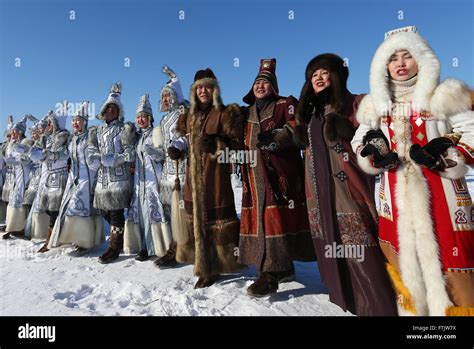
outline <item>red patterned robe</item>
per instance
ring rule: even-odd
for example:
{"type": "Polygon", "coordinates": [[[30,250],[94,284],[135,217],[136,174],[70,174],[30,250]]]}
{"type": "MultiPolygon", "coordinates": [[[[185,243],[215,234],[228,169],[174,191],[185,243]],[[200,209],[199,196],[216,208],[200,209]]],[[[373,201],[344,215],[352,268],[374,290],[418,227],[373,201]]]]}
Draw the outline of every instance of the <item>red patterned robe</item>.
{"type": "Polygon", "coordinates": [[[310,261],[315,260],[309,228],[304,189],[304,167],[302,158],[299,150],[294,145],[274,152],[259,150],[256,146],[258,140],[257,136],[261,132],[281,128],[294,122],[294,117],[297,101],[293,96],[287,98],[281,97],[269,103],[258,114],[255,104],[245,109],[246,121],[244,132],[244,150],[253,152],[257,155],[255,168],[248,163],[242,166],[243,191],[240,230],[239,263],[256,265],[258,270],[262,272],[280,272],[293,270],[293,260],[310,261]]]}

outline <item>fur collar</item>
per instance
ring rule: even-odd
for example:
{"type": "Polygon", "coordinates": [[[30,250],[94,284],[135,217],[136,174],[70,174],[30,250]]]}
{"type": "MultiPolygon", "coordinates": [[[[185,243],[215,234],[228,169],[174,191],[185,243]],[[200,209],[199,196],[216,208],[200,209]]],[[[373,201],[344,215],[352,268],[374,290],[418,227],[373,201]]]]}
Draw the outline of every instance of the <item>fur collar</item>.
{"type": "MultiPolygon", "coordinates": [[[[428,106],[425,110],[430,112],[437,120],[444,120],[454,115],[471,109],[471,104],[470,91],[468,87],[464,82],[454,79],[447,79],[436,87],[431,97],[428,101],[428,106]]],[[[365,95],[360,104],[356,116],[359,123],[369,125],[373,128],[378,128],[380,123],[380,118],[385,115],[378,111],[373,94],[365,95]]]]}

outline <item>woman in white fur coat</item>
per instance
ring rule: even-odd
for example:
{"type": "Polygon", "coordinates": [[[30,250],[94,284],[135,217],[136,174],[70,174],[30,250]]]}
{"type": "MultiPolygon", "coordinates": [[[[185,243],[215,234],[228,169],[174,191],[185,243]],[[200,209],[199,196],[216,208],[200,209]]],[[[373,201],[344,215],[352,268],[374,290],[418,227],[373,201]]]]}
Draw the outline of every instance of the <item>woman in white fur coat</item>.
{"type": "Polygon", "coordinates": [[[388,261],[387,268],[396,292],[400,315],[474,315],[474,213],[472,202],[464,176],[474,160],[474,114],[471,110],[470,90],[463,82],[451,78],[439,84],[440,62],[429,45],[416,31],[415,27],[406,27],[386,34],[386,39],[377,50],[371,64],[370,79],[370,93],[362,100],[357,113],[357,118],[361,125],[355,135],[352,145],[362,169],[371,174],[381,174],[379,218],[379,237],[381,247],[388,261]]]}
{"type": "MultiPolygon", "coordinates": [[[[44,240],[48,237],[49,217],[45,210],[40,208],[40,191],[44,189],[47,176],[47,164],[37,158],[36,161],[32,161],[30,173],[30,179],[27,190],[25,193],[24,203],[32,205],[27,218],[25,230],[25,235],[31,239],[39,239],[44,240]]],[[[47,117],[46,117],[36,122],[30,130],[32,133],[32,139],[35,143],[39,141],[46,130],[48,122],[47,121],[47,117]]],[[[36,152],[33,148],[29,152],[36,152]]]]}
{"type": "Polygon", "coordinates": [[[72,119],[72,125],[73,135],[69,142],[68,151],[71,160],[67,183],[62,200],[58,217],[54,225],[48,248],[57,247],[61,245],[70,244],[75,245],[75,250],[69,254],[73,256],[82,256],[90,249],[102,243],[105,238],[103,226],[103,219],[99,211],[93,208],[93,195],[97,180],[97,174],[100,164],[100,159],[91,159],[88,155],[88,137],[89,131],[87,127],[88,119],[88,102],[84,102],[72,119]]]}
{"type": "Polygon", "coordinates": [[[134,190],[131,208],[128,211],[128,219],[126,223],[124,239],[124,251],[128,253],[139,251],[136,260],[143,261],[154,255],[161,257],[166,253],[172,240],[170,225],[164,214],[163,206],[160,200],[159,194],[163,163],[166,156],[161,129],[153,126],[153,114],[148,95],[142,95],[136,111],[136,121],[139,131],[139,137],[136,147],[136,154],[134,178],[134,190]]]}
{"type": "Polygon", "coordinates": [[[25,137],[26,127],[26,116],[21,121],[13,125],[11,132],[11,138],[8,144],[4,160],[7,164],[11,166],[13,180],[11,190],[9,194],[8,203],[6,214],[6,229],[7,234],[3,235],[3,239],[8,239],[12,235],[24,235],[25,222],[28,214],[27,209],[23,204],[23,200],[29,179],[30,166],[31,162],[28,156],[29,146],[25,137]]]}
{"type": "Polygon", "coordinates": [[[69,157],[68,149],[69,131],[65,130],[66,124],[68,104],[64,100],[60,115],[50,110],[46,118],[48,125],[42,137],[33,145],[30,156],[33,161],[40,161],[45,172],[40,181],[41,190],[38,193],[38,209],[47,213],[49,217],[49,222],[48,235],[44,244],[38,251],[40,254],[48,251],[48,246],[54,225],[58,216],[62,198],[67,181],[68,174],[67,169],[67,164],[69,157]]]}

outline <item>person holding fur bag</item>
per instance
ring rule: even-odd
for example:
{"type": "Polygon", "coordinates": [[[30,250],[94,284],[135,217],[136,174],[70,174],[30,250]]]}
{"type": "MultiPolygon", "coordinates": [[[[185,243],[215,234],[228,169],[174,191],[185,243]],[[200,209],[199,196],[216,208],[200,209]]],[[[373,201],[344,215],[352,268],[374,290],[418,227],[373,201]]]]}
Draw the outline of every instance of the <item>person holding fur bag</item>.
{"type": "Polygon", "coordinates": [[[291,131],[295,118],[297,101],[293,96],[283,97],[279,95],[278,83],[276,75],[276,59],[261,59],[259,71],[249,92],[242,100],[250,106],[244,109],[245,121],[242,138],[244,151],[255,154],[255,162],[245,161],[242,166],[242,186],[243,190],[239,248],[239,263],[256,266],[259,276],[247,289],[248,296],[263,297],[276,292],[280,283],[294,280],[295,274],[293,260],[306,261],[315,261],[310,232],[304,192],[304,166],[300,151],[294,142],[291,131]]]}
{"type": "Polygon", "coordinates": [[[105,122],[88,134],[88,152],[89,162],[99,159],[101,163],[99,169],[93,204],[94,208],[102,210],[105,219],[110,225],[110,232],[109,247],[99,258],[99,262],[105,264],[115,261],[123,248],[124,228],[125,221],[124,210],[130,206],[133,184],[133,178],[131,174],[131,166],[135,160],[135,144],[137,136],[133,123],[124,123],[124,110],[120,99],[121,93],[121,83],[116,83],[111,86],[110,92],[99,113],[96,117],[105,122]]]}
{"type": "Polygon", "coordinates": [[[23,205],[24,196],[29,180],[29,175],[31,163],[28,154],[31,144],[28,144],[29,139],[25,138],[27,115],[22,120],[14,124],[11,130],[11,138],[7,146],[4,161],[11,166],[12,170],[13,185],[9,194],[6,216],[6,233],[1,238],[8,239],[13,235],[19,235],[23,237],[26,219],[28,214],[27,207],[23,205]]]}
{"type": "Polygon", "coordinates": [[[136,155],[134,177],[134,190],[132,204],[128,212],[128,219],[126,223],[124,249],[133,250],[138,248],[139,252],[135,259],[142,262],[153,256],[161,257],[165,255],[172,240],[170,222],[166,219],[159,194],[163,163],[166,156],[162,134],[160,127],[153,127],[154,118],[148,94],[141,96],[136,112],[136,123],[139,128],[139,136],[136,146],[136,155]]]}
{"type": "MultiPolygon", "coordinates": [[[[185,219],[177,219],[182,217],[179,207],[179,202],[173,202],[173,198],[179,201],[182,199],[182,193],[176,186],[176,180],[183,184],[185,179],[185,160],[177,161],[173,160],[166,154],[163,166],[162,175],[160,183],[160,200],[162,204],[166,220],[171,222],[173,239],[168,250],[164,256],[156,260],[154,264],[161,269],[165,269],[175,267],[180,262],[184,262],[180,259],[181,255],[182,246],[178,246],[176,238],[182,227],[176,223],[177,221],[182,223],[185,219]]],[[[176,125],[181,114],[184,114],[188,106],[188,102],[184,98],[182,91],[180,80],[173,70],[169,67],[165,65],[162,70],[169,78],[167,82],[160,92],[160,111],[164,113],[160,121],[160,127],[165,148],[169,147],[176,138],[176,125]]]]}
{"type": "Polygon", "coordinates": [[[371,175],[380,174],[379,236],[381,247],[388,261],[387,268],[397,295],[399,315],[474,315],[474,213],[471,197],[464,177],[470,165],[474,164],[474,113],[471,109],[470,91],[463,82],[450,78],[439,84],[440,66],[439,60],[425,39],[418,34],[415,27],[404,27],[386,34],[384,41],[375,52],[370,69],[370,94],[364,97],[357,112],[357,119],[361,124],[351,144],[362,169],[371,175]]]}
{"type": "Polygon", "coordinates": [[[219,161],[218,156],[226,147],[234,148],[240,140],[242,116],[239,106],[234,104],[226,106],[222,103],[218,81],[212,70],[208,68],[196,72],[190,95],[190,110],[179,118],[176,131],[180,138],[176,139],[168,149],[168,154],[172,160],[184,159],[184,154],[188,154],[186,165],[186,177],[184,187],[184,206],[188,228],[189,242],[186,252],[188,256],[181,257],[194,262],[194,272],[199,279],[194,288],[202,288],[210,286],[218,280],[221,274],[235,271],[239,269],[237,262],[237,251],[239,236],[239,221],[235,210],[234,197],[231,181],[231,162],[219,161]]]}

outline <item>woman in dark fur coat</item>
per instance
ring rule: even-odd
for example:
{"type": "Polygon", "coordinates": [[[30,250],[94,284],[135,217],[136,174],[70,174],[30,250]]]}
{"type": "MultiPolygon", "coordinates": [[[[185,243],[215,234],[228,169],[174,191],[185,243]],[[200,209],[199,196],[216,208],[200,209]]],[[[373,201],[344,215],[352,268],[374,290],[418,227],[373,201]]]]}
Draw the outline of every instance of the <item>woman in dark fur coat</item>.
{"type": "Polygon", "coordinates": [[[306,69],[306,80],[302,90],[298,107],[294,137],[305,151],[306,199],[314,247],[322,280],[328,288],[331,302],[357,315],[396,315],[397,311],[393,296],[393,292],[385,268],[385,262],[378,243],[377,232],[377,217],[373,195],[374,183],[358,166],[356,157],[352,150],[350,142],[358,125],[354,115],[362,96],[353,95],[347,89],[348,69],[341,58],[333,54],[322,54],[312,59],[306,69]]]}

